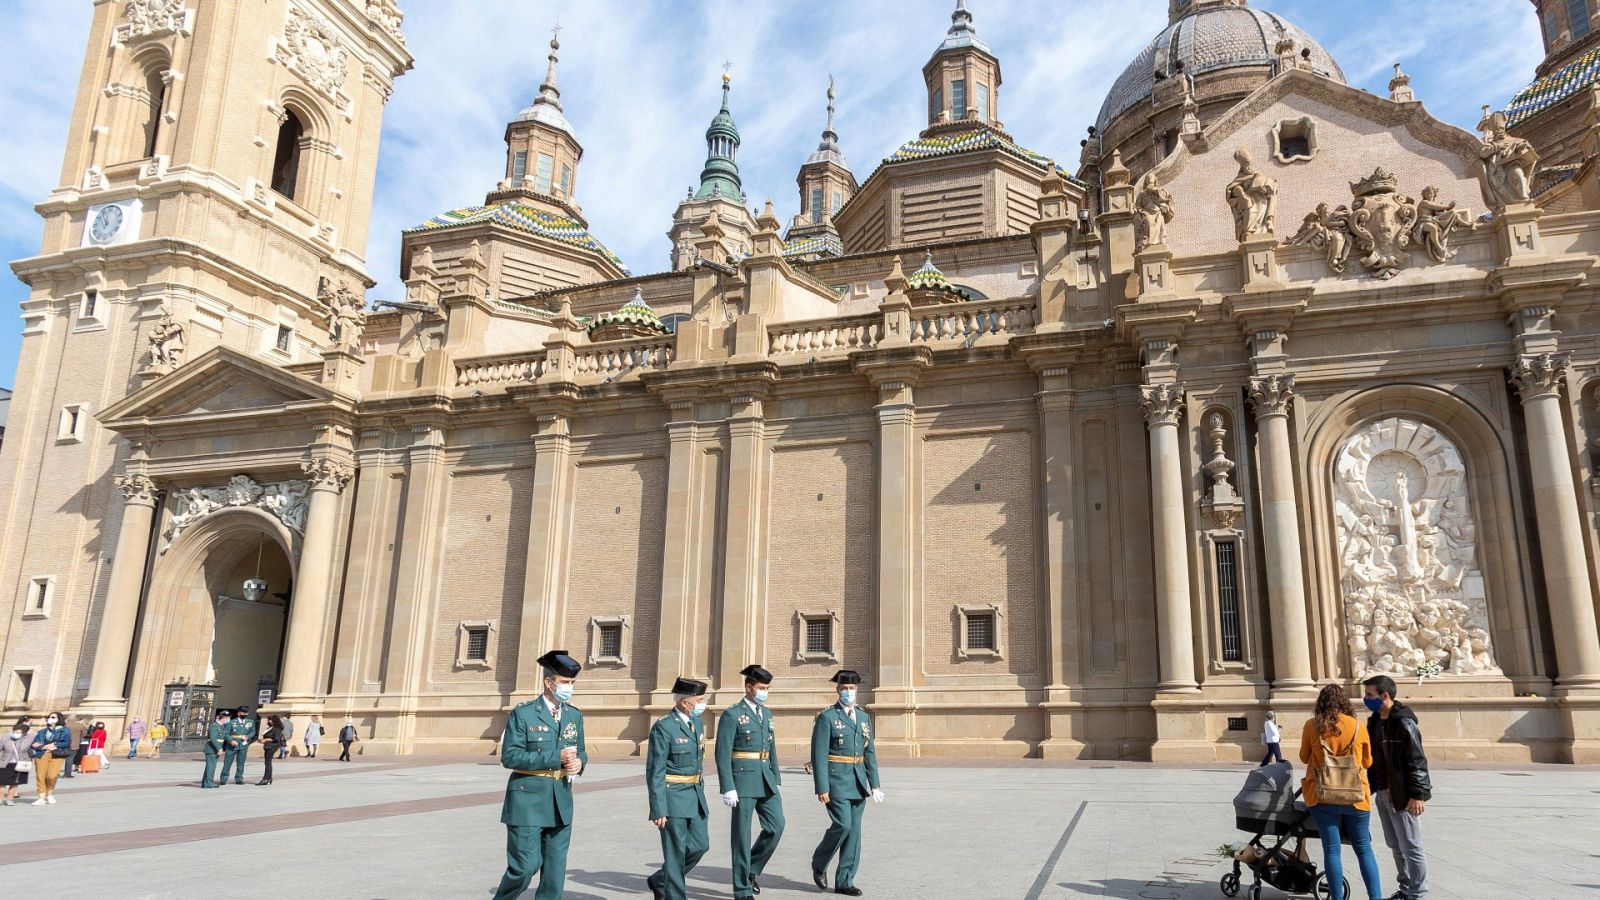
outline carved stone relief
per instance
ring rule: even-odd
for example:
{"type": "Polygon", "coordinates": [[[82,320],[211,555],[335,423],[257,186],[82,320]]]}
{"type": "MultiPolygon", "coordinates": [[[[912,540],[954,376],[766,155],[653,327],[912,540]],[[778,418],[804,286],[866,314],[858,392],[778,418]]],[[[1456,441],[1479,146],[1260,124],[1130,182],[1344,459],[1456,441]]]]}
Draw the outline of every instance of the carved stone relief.
{"type": "Polygon", "coordinates": [[[233,508],[258,508],[271,514],[294,533],[303,534],[306,521],[308,486],[304,480],[290,480],[268,483],[260,483],[241,473],[232,477],[225,485],[188,487],[170,491],[171,511],[161,552],[166,552],[181,533],[195,523],[218,511],[233,508]]]}
{"type": "Polygon", "coordinates": [[[297,7],[291,7],[283,38],[279,43],[275,55],[278,61],[298,73],[316,90],[336,100],[342,109],[350,99],[343,91],[347,76],[349,53],[340,43],[331,26],[297,7]]]}
{"type": "Polygon", "coordinates": [[[363,297],[350,288],[349,284],[343,280],[324,282],[319,291],[319,299],[327,309],[326,326],[330,340],[336,348],[343,350],[357,350],[366,323],[365,302],[363,297]]]}
{"type": "Polygon", "coordinates": [[[1510,204],[1530,202],[1531,198],[1531,176],[1540,158],[1528,140],[1507,134],[1507,121],[1503,113],[1495,112],[1485,116],[1479,127],[1483,135],[1478,157],[1486,192],[1498,210],[1510,204]]]}
{"type": "Polygon", "coordinates": [[[1165,244],[1167,224],[1174,218],[1173,199],[1170,193],[1147,179],[1142,182],[1135,200],[1136,254],[1144,251],[1147,247],[1165,244]]]}
{"type": "Polygon", "coordinates": [[[403,45],[405,44],[405,36],[402,30],[404,15],[399,9],[395,0],[366,0],[366,14],[369,20],[389,34],[394,40],[403,45]]]}
{"type": "Polygon", "coordinates": [[[136,39],[176,33],[189,35],[188,10],[184,0],[128,0],[125,9],[126,22],[114,28],[115,40],[119,43],[126,43],[136,39]]]}
{"type": "Polygon", "coordinates": [[[1234,155],[1240,166],[1237,176],[1226,187],[1225,196],[1234,214],[1237,239],[1242,242],[1257,235],[1270,235],[1274,232],[1277,195],[1277,180],[1256,170],[1248,150],[1241,146],[1234,155]]]}
{"type": "Polygon", "coordinates": [[[1352,183],[1353,205],[1333,207],[1325,201],[1306,215],[1298,232],[1285,243],[1310,246],[1325,251],[1328,265],[1335,273],[1345,273],[1352,249],[1358,252],[1362,267],[1379,279],[1390,279],[1409,263],[1413,246],[1440,263],[1456,255],[1449,242],[1458,229],[1471,230],[1471,213],[1454,202],[1440,202],[1436,186],[1424,187],[1420,200],[1398,193],[1398,178],[1380,167],[1371,176],[1352,183]]]}
{"type": "Polygon", "coordinates": [[[168,374],[182,364],[185,346],[185,326],[174,319],[169,309],[163,307],[161,317],[151,331],[148,338],[151,358],[151,369],[158,374],[168,374]]]}
{"type": "Polygon", "coordinates": [[[1426,663],[1437,663],[1446,675],[1499,673],[1492,652],[1484,580],[1476,558],[1476,525],[1470,506],[1464,465],[1456,445],[1430,425],[1398,416],[1369,423],[1346,442],[1335,463],[1335,508],[1346,633],[1355,677],[1380,674],[1411,676],[1426,663]]]}

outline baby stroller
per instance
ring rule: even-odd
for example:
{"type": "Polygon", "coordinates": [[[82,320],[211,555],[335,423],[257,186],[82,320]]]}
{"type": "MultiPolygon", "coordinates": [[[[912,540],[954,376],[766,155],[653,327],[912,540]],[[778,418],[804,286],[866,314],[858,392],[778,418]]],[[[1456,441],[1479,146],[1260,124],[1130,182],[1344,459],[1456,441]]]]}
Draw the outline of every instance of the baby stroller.
{"type": "MultiPolygon", "coordinates": [[[[1332,897],[1326,873],[1319,873],[1318,866],[1311,861],[1307,844],[1319,835],[1295,785],[1292,765],[1285,762],[1254,769],[1233,801],[1238,830],[1254,834],[1247,845],[1235,854],[1233,869],[1220,879],[1220,890],[1228,897],[1239,895],[1241,888],[1241,867],[1249,868],[1254,880],[1248,887],[1250,900],[1260,900],[1264,883],[1292,895],[1312,896],[1324,900],[1332,897]]],[[[1350,898],[1348,879],[1343,881],[1343,897],[1350,898]]]]}

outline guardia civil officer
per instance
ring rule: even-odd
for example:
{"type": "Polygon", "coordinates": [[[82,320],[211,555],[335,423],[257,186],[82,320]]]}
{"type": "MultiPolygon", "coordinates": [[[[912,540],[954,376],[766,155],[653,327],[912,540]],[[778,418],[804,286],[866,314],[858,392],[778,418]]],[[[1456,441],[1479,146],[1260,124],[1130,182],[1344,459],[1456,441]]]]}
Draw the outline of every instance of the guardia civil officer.
{"type": "Polygon", "coordinates": [[[834,881],[834,893],[860,897],[863,892],[853,884],[860,860],[862,816],[867,798],[881,803],[884,798],[880,785],[870,716],[856,705],[860,676],[854,670],[840,670],[832,677],[838,696],[838,702],[819,713],[814,722],[811,745],[814,786],[819,801],[826,805],[831,823],[813,854],[811,866],[814,883],[820,888],[827,889],[826,868],[835,853],[839,855],[834,881]]]}
{"type": "Polygon", "coordinates": [[[706,707],[707,684],[679,676],[673,687],[674,709],[654,724],[650,734],[646,770],[650,820],[660,831],[664,859],[662,868],[647,878],[654,900],[687,900],[685,878],[709,848],[707,825],[708,808],[703,785],[703,743],[704,727],[701,718],[706,707]]]}
{"type": "Polygon", "coordinates": [[[723,803],[733,809],[731,831],[733,892],[736,900],[749,900],[761,891],[757,880],[775,851],[785,826],[780,793],[781,776],[775,746],[773,721],[766,705],[772,674],[757,664],[743,668],[745,698],[722,713],[717,729],[715,757],[723,803]],[[751,839],[752,812],[759,818],[762,829],[752,848],[751,839]]]}
{"type": "Polygon", "coordinates": [[[201,785],[202,789],[220,787],[215,778],[218,762],[218,757],[225,753],[231,716],[231,711],[224,709],[215,713],[213,722],[208,728],[206,741],[203,748],[205,763],[201,785]]]}
{"type": "Polygon", "coordinates": [[[564,650],[551,650],[536,660],[543,668],[543,695],[516,707],[510,715],[501,742],[501,764],[510,770],[500,821],[507,826],[507,868],[494,895],[495,900],[510,900],[521,895],[536,874],[540,874],[535,900],[555,900],[562,897],[573,818],[573,780],[584,771],[587,761],[582,713],[570,704],[581,665],[564,650]]]}
{"type": "Polygon", "coordinates": [[[250,746],[256,741],[257,730],[255,722],[250,718],[248,706],[240,706],[235,711],[228,728],[228,742],[223,760],[219,786],[228,782],[230,767],[235,767],[234,772],[235,784],[244,784],[244,769],[250,746]]]}

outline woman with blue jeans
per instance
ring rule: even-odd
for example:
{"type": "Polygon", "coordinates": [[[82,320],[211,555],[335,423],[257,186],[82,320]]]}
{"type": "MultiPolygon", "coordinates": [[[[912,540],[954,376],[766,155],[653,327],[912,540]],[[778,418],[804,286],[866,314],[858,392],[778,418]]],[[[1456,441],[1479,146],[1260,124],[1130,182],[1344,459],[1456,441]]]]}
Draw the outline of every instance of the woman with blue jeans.
{"type": "Polygon", "coordinates": [[[1361,874],[1369,900],[1383,900],[1378,866],[1370,841],[1371,790],[1366,781],[1366,769],[1373,765],[1372,749],[1367,731],[1356,721],[1346,689],[1340,684],[1328,684],[1319,692],[1313,718],[1304,726],[1300,748],[1300,760],[1308,766],[1302,784],[1303,798],[1317,827],[1323,848],[1324,866],[1332,900],[1346,900],[1343,890],[1342,843],[1347,838],[1356,854],[1361,874]],[[1350,805],[1331,803],[1319,797],[1317,775],[1325,760],[1324,745],[1337,756],[1353,756],[1359,771],[1362,794],[1360,801],[1350,805]]]}

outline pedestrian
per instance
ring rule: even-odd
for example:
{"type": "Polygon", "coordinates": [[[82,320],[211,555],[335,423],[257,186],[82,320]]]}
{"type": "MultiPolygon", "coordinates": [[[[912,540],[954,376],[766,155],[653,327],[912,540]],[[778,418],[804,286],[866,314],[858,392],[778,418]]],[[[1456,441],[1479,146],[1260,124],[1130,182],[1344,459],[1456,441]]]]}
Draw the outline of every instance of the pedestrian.
{"type": "Polygon", "coordinates": [[[339,739],[342,749],[339,761],[351,761],[350,751],[352,743],[360,740],[352,721],[348,718],[339,735],[339,739]]]}
{"type": "Polygon", "coordinates": [[[267,727],[261,738],[263,750],[264,774],[262,780],[256,783],[258,787],[272,784],[273,763],[285,742],[283,730],[283,721],[278,715],[269,715],[267,719],[267,727]]]}
{"type": "Polygon", "coordinates": [[[859,867],[863,812],[867,797],[880,804],[885,796],[881,789],[870,717],[856,705],[860,676],[854,670],[840,670],[832,678],[839,700],[815,717],[810,748],[814,786],[818,800],[827,807],[831,823],[813,854],[811,864],[813,881],[820,889],[827,890],[826,868],[837,851],[839,859],[835,873],[833,892],[850,896],[862,896],[862,890],[854,886],[854,877],[859,867]]]}
{"type": "Polygon", "coordinates": [[[781,775],[777,756],[772,715],[766,706],[773,677],[770,672],[757,664],[743,668],[745,697],[722,713],[717,730],[715,758],[724,805],[733,809],[731,827],[733,893],[736,900],[751,900],[760,890],[758,879],[776,849],[785,827],[780,791],[781,775]],[[751,843],[752,813],[759,818],[762,833],[751,843]]]}
{"type": "Polygon", "coordinates": [[[289,749],[292,739],[294,726],[292,717],[286,716],[281,716],[280,719],[282,734],[282,739],[279,746],[278,755],[279,759],[287,758],[289,754],[289,749]]]}
{"type": "Polygon", "coordinates": [[[98,758],[101,770],[109,769],[109,761],[105,752],[108,735],[104,722],[97,721],[94,725],[90,738],[89,747],[89,752],[98,758]]]}
{"type": "Polygon", "coordinates": [[[138,755],[138,747],[140,740],[146,736],[146,726],[140,717],[134,716],[127,727],[127,735],[129,742],[129,749],[127,758],[131,760],[136,759],[138,755]]]}
{"type": "Polygon", "coordinates": [[[208,727],[206,743],[203,748],[205,763],[201,784],[202,789],[215,788],[222,786],[215,779],[219,758],[226,753],[229,740],[229,729],[231,722],[231,711],[226,709],[216,711],[213,723],[208,727]]]}
{"type": "Polygon", "coordinates": [[[1348,840],[1355,852],[1369,900],[1383,900],[1378,866],[1371,847],[1369,825],[1371,798],[1366,769],[1372,765],[1372,747],[1367,730],[1356,721],[1347,692],[1341,684],[1331,683],[1322,688],[1315,703],[1314,716],[1304,726],[1300,747],[1300,760],[1308,766],[1302,782],[1303,799],[1319,831],[1330,900],[1346,900],[1343,890],[1342,841],[1348,840]]]}
{"type": "Polygon", "coordinates": [[[1266,753],[1260,765],[1263,767],[1274,761],[1280,763],[1284,762],[1281,750],[1281,733],[1274,711],[1268,710],[1265,715],[1265,720],[1262,735],[1262,741],[1266,748],[1266,753]]]}
{"type": "Polygon", "coordinates": [[[234,710],[229,724],[227,748],[223,758],[220,783],[226,783],[231,769],[234,775],[234,784],[244,785],[244,772],[250,746],[257,741],[257,725],[250,715],[249,706],[241,706],[234,710]]]}
{"type": "Polygon", "coordinates": [[[69,757],[62,777],[71,778],[82,772],[83,760],[88,754],[90,741],[92,737],[92,723],[82,720],[78,715],[72,715],[68,727],[74,739],[75,752],[69,757]]]}
{"type": "Polygon", "coordinates": [[[542,666],[544,691],[540,698],[518,705],[510,715],[501,739],[500,755],[502,766],[510,770],[500,821],[507,827],[507,867],[494,895],[494,900],[510,900],[522,895],[536,873],[540,877],[534,900],[558,900],[562,897],[574,813],[572,781],[585,769],[588,759],[581,711],[570,704],[581,665],[564,650],[552,650],[536,660],[542,666]]]}
{"type": "Polygon", "coordinates": [[[304,742],[308,758],[315,758],[323,731],[323,727],[318,718],[314,717],[307,726],[304,736],[304,742]]]}
{"type": "Polygon", "coordinates": [[[31,748],[30,727],[24,718],[14,725],[8,735],[0,739],[0,805],[13,807],[22,787],[26,784],[33,767],[31,748]]]}
{"type": "Polygon", "coordinates": [[[650,820],[659,829],[663,855],[663,867],[646,879],[654,900],[685,900],[687,893],[685,878],[709,849],[707,822],[709,812],[703,785],[703,744],[706,683],[679,676],[673,686],[673,710],[653,724],[649,739],[646,773],[650,820]]]}
{"type": "Polygon", "coordinates": [[[1373,799],[1387,844],[1395,859],[1399,890],[1391,900],[1424,900],[1428,894],[1426,857],[1423,849],[1420,822],[1427,801],[1431,800],[1431,778],[1414,710],[1396,700],[1397,688],[1391,677],[1380,675],[1364,681],[1364,704],[1371,713],[1367,727],[1373,750],[1373,764],[1368,771],[1368,780],[1374,791],[1373,799]]]}
{"type": "Polygon", "coordinates": [[[37,798],[32,805],[36,806],[55,803],[55,793],[58,779],[74,751],[73,736],[70,728],[64,724],[67,717],[57,711],[46,716],[45,726],[36,733],[30,745],[30,753],[34,761],[37,798]]]}
{"type": "Polygon", "coordinates": [[[149,727],[148,742],[151,748],[150,759],[159,759],[162,745],[168,736],[168,730],[162,722],[156,721],[149,727]]]}

